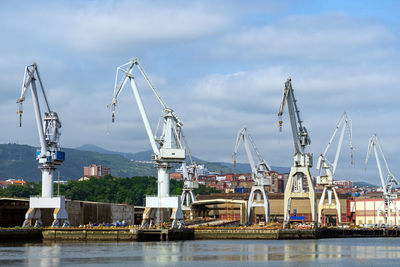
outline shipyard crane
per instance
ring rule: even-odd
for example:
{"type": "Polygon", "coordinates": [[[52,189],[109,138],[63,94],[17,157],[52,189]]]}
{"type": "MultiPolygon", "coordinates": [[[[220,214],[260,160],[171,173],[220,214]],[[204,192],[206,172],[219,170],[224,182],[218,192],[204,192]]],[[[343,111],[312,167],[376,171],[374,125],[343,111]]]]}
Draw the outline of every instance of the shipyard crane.
{"type": "Polygon", "coordinates": [[[317,169],[319,169],[319,184],[324,187],[318,206],[318,223],[320,226],[322,219],[322,211],[326,209],[335,209],[337,213],[337,223],[341,225],[341,208],[340,201],[333,182],[333,177],[336,170],[346,128],[349,136],[349,144],[351,152],[351,162],[353,165],[353,151],[354,149],[352,143],[352,125],[351,120],[345,111],[340,118],[328,143],[323,153],[319,156],[317,165],[317,169]],[[330,162],[326,157],[328,151],[340,127],[342,127],[340,134],[335,156],[333,163],[330,162]],[[326,192],[328,197],[328,203],[325,203],[326,192]],[[332,192],[335,198],[335,203],[332,202],[332,192]]]}
{"type": "Polygon", "coordinates": [[[247,219],[250,224],[251,213],[254,207],[261,206],[259,207],[264,207],[265,217],[265,222],[268,223],[269,221],[269,201],[265,189],[265,185],[272,185],[268,175],[271,168],[263,158],[257,148],[253,139],[248,131],[249,130],[245,127],[238,131],[237,139],[233,154],[234,163],[236,166],[236,160],[237,156],[238,148],[241,142],[243,142],[250,166],[252,171],[251,175],[253,182],[251,191],[248,202],[248,214],[247,219]],[[250,142],[254,151],[258,158],[258,164],[255,163],[248,142],[250,142]],[[261,200],[262,197],[263,203],[261,200]]]}
{"type": "Polygon", "coordinates": [[[399,182],[390,171],[389,167],[376,133],[370,138],[369,143],[368,150],[365,162],[365,170],[372,150],[373,148],[377,165],[382,187],[383,193],[383,203],[380,204],[377,210],[377,219],[379,223],[380,214],[383,213],[385,222],[385,225],[391,225],[395,224],[397,219],[398,219],[399,211],[395,201],[397,198],[397,194],[393,192],[394,185],[398,185],[399,182]],[[379,153],[383,160],[386,168],[387,174],[387,178],[385,180],[380,161],[379,153]],[[394,209],[396,213],[396,218],[393,224],[391,217],[392,209],[394,209]],[[379,152],[378,154],[377,148],[378,147],[379,152]]]}
{"type": "Polygon", "coordinates": [[[114,123],[115,115],[115,108],[117,104],[117,100],[126,84],[129,80],[135,98],[153,151],[152,159],[158,171],[158,196],[146,196],[146,207],[143,216],[142,227],[152,227],[155,223],[160,227],[163,223],[167,223],[172,218],[172,228],[184,228],[184,220],[181,205],[181,200],[180,196],[169,196],[170,190],[169,170],[171,167],[171,163],[183,163],[185,160],[185,148],[181,141],[181,132],[182,122],[171,108],[169,108],[154,87],[137,59],[135,58],[117,68],[113,98],[110,105],[112,110],[112,120],[114,123]],[[157,132],[153,134],[146,112],[133,75],[133,70],[135,66],[143,76],[150,88],[161,105],[163,122],[161,135],[157,136],[157,132]],[[122,79],[118,81],[120,71],[123,75],[122,79]]]}
{"type": "Polygon", "coordinates": [[[186,150],[187,155],[188,153],[190,163],[188,167],[185,160],[182,164],[182,168],[184,185],[181,197],[182,206],[182,210],[190,210],[190,219],[193,220],[193,214],[192,210],[190,206],[195,200],[194,189],[199,187],[198,183],[198,179],[197,166],[192,157],[187,141],[183,132],[181,127],[181,136],[184,143],[186,150]]]}
{"type": "Polygon", "coordinates": [[[286,103],[287,103],[291,125],[294,147],[294,164],[291,168],[285,189],[284,196],[284,227],[288,227],[290,220],[290,211],[292,198],[310,198],[312,220],[315,224],[316,215],[315,208],[315,195],[314,186],[311,178],[310,169],[313,163],[312,153],[310,151],[310,145],[311,141],[307,131],[303,124],[294,94],[294,91],[291,84],[291,79],[286,80],[283,97],[278,114],[280,131],[282,131],[282,117],[286,103]],[[305,188],[304,181],[304,177],[306,180],[308,189],[305,188]]]}
{"type": "Polygon", "coordinates": [[[37,64],[33,63],[34,64],[26,66],[25,71],[20,98],[17,101],[19,108],[20,128],[22,125],[23,103],[29,87],[31,88],[32,97],[36,120],[40,143],[40,150],[37,150],[36,155],[42,174],[42,195],[38,197],[30,197],[30,206],[25,216],[25,220],[22,226],[31,226],[31,220],[35,218],[35,227],[39,227],[42,225],[40,209],[48,208],[55,209],[53,214],[54,220],[51,226],[60,226],[63,220],[63,226],[69,226],[68,215],[65,206],[65,198],[61,196],[53,197],[53,178],[57,166],[61,165],[65,158],[65,152],[62,151],[59,143],[61,123],[57,113],[51,109],[43,85],[39,72],[37,64]],[[35,81],[39,82],[41,92],[44,100],[45,106],[44,118],[42,119],[41,107],[39,103],[38,92],[35,81]]]}

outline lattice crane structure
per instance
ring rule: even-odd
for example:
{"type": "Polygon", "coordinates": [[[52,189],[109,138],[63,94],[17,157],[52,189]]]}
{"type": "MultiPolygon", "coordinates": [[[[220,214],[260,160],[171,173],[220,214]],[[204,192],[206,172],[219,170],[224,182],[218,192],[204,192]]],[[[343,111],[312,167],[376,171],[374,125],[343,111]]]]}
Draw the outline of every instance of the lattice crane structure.
{"type": "Polygon", "coordinates": [[[234,164],[236,164],[236,160],[237,156],[238,148],[241,142],[243,142],[250,166],[252,171],[251,175],[253,182],[251,191],[248,202],[248,224],[251,224],[251,214],[254,207],[264,207],[265,217],[265,222],[268,223],[269,221],[269,201],[267,195],[265,191],[265,186],[271,185],[269,173],[271,169],[267,162],[263,158],[257,148],[253,139],[248,131],[246,127],[244,127],[238,132],[237,139],[233,154],[234,164]],[[249,142],[257,156],[258,160],[257,166],[254,161],[253,156],[250,149],[249,142]]]}
{"type": "Polygon", "coordinates": [[[394,185],[398,185],[399,182],[394,176],[391,172],[381,146],[378,138],[376,134],[375,134],[370,138],[369,143],[368,150],[365,162],[365,170],[372,150],[373,148],[377,165],[381,183],[383,192],[383,202],[379,206],[377,210],[377,217],[378,223],[382,214],[384,217],[384,221],[385,225],[392,225],[396,224],[396,220],[398,223],[399,209],[394,201],[397,199],[397,194],[393,192],[394,185]],[[382,158],[386,167],[387,177],[385,180],[384,175],[380,162],[379,154],[382,158]],[[396,215],[395,221],[391,220],[392,211],[395,211],[396,215]]]}
{"type": "Polygon", "coordinates": [[[53,196],[53,180],[56,167],[62,164],[65,159],[65,152],[62,151],[59,143],[61,123],[57,113],[51,109],[40,76],[37,64],[33,63],[32,65],[26,66],[25,71],[20,98],[16,101],[19,105],[20,127],[22,126],[22,116],[23,110],[22,106],[29,87],[31,88],[32,97],[36,120],[40,143],[40,150],[37,150],[36,155],[42,174],[42,192],[41,196],[34,197],[30,197],[30,201],[29,208],[25,216],[24,227],[31,226],[33,220],[36,220],[34,227],[42,227],[41,214],[41,209],[54,209],[53,215],[54,219],[52,225],[54,227],[63,225],[65,227],[69,226],[68,215],[65,206],[65,198],[62,196],[53,196]],[[42,114],[39,102],[38,92],[35,81],[39,82],[40,88],[45,104],[44,118],[42,120],[42,114]]]}
{"type": "Polygon", "coordinates": [[[349,144],[351,152],[351,162],[353,165],[353,151],[354,149],[352,143],[352,122],[345,111],[339,120],[329,141],[327,146],[324,151],[319,157],[317,165],[317,169],[320,171],[318,176],[319,184],[324,186],[324,188],[318,206],[318,224],[321,225],[322,219],[322,214],[324,210],[329,209],[335,209],[337,213],[337,224],[341,224],[341,208],[340,201],[333,182],[333,177],[336,170],[346,128],[349,136],[349,144]],[[340,127],[342,127],[340,134],[335,156],[333,163],[330,162],[326,157],[328,151],[340,127]],[[332,194],[334,194],[335,202],[332,202],[332,194]],[[328,197],[328,201],[326,204],[326,192],[328,197]]]}
{"type": "Polygon", "coordinates": [[[294,95],[294,91],[291,84],[291,80],[290,78],[286,81],[282,101],[278,114],[280,131],[282,130],[282,117],[285,105],[287,103],[291,125],[294,147],[294,164],[291,169],[285,189],[284,194],[284,227],[289,227],[291,206],[292,199],[305,198],[309,198],[310,202],[312,222],[315,223],[316,219],[315,202],[315,192],[313,183],[311,178],[310,169],[313,164],[313,158],[310,149],[311,140],[306,129],[303,125],[303,122],[300,117],[300,112],[297,105],[297,101],[294,95]]]}
{"type": "Polygon", "coordinates": [[[151,227],[155,224],[159,227],[166,223],[169,223],[172,219],[172,228],[184,228],[184,220],[181,205],[181,196],[170,196],[170,183],[169,172],[172,163],[181,163],[185,162],[185,149],[181,139],[181,132],[182,122],[171,108],[169,108],[154,87],[137,59],[132,59],[127,63],[120,66],[117,69],[113,99],[110,105],[112,109],[112,120],[114,123],[115,113],[115,108],[117,104],[117,100],[126,83],[129,81],[141,115],[153,152],[152,159],[158,171],[158,196],[146,196],[146,207],[143,215],[142,228],[151,227]],[[143,76],[162,108],[162,131],[160,135],[153,134],[142,100],[137,87],[133,72],[135,66],[143,76]],[[119,73],[123,74],[122,79],[118,82],[119,73]]]}

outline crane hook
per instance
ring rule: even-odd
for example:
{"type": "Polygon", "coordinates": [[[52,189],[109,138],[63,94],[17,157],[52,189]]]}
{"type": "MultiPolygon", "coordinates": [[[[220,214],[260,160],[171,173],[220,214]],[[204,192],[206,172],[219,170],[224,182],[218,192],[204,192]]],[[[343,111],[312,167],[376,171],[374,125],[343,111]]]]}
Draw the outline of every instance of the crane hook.
{"type": "Polygon", "coordinates": [[[20,103],[18,112],[17,112],[19,115],[19,127],[22,127],[22,114],[23,112],[22,107],[22,103],[20,103]]]}
{"type": "Polygon", "coordinates": [[[282,126],[283,122],[282,117],[281,115],[278,115],[279,119],[279,129],[281,133],[282,131],[282,126]]]}
{"type": "Polygon", "coordinates": [[[112,111],[112,123],[116,122],[115,121],[115,113],[116,112],[112,111]]]}

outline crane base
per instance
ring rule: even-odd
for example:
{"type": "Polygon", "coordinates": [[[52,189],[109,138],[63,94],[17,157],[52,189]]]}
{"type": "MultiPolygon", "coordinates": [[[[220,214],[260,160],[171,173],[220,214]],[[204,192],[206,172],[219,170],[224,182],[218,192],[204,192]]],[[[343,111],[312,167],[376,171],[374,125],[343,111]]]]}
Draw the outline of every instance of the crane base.
{"type": "Polygon", "coordinates": [[[265,217],[265,223],[269,223],[269,200],[265,191],[264,186],[260,185],[253,185],[251,191],[248,202],[248,214],[247,221],[248,219],[248,224],[252,224],[250,223],[251,217],[251,212],[254,206],[255,207],[264,207],[265,217]],[[262,195],[263,202],[261,202],[261,197],[262,195]],[[255,198],[256,195],[256,200],[255,198]]]}
{"type": "Polygon", "coordinates": [[[315,196],[314,186],[311,179],[311,176],[309,167],[291,167],[291,169],[285,189],[284,194],[284,227],[289,227],[291,205],[292,199],[301,198],[308,198],[310,201],[311,214],[312,218],[312,222],[314,225],[316,221],[315,196]],[[308,187],[308,193],[303,187],[303,178],[306,178],[307,183],[308,187]]]}
{"type": "Polygon", "coordinates": [[[182,210],[181,205],[181,200],[180,196],[166,196],[162,197],[152,196],[146,196],[146,207],[143,215],[142,228],[151,228],[155,225],[160,227],[164,224],[169,224],[172,219],[172,229],[184,229],[184,219],[182,210]]]}
{"type": "Polygon", "coordinates": [[[341,206],[339,198],[335,188],[334,185],[325,185],[318,206],[318,213],[317,211],[318,217],[318,225],[322,225],[322,219],[323,211],[327,209],[335,209],[337,214],[337,225],[341,225],[341,206]],[[328,203],[325,202],[325,195],[327,191],[328,193],[328,203]],[[335,199],[335,203],[332,202],[332,192],[334,195],[335,199]]]}
{"type": "Polygon", "coordinates": [[[32,226],[34,220],[35,222],[34,227],[42,227],[41,214],[41,209],[54,209],[53,216],[54,220],[51,227],[58,227],[62,225],[64,227],[69,227],[70,225],[68,219],[68,214],[65,207],[65,198],[61,196],[59,197],[52,197],[48,198],[40,197],[30,197],[30,206],[28,210],[25,215],[25,220],[22,227],[28,227],[32,226]]]}
{"type": "Polygon", "coordinates": [[[193,220],[193,213],[191,207],[191,202],[192,204],[195,200],[195,197],[193,193],[193,189],[184,188],[181,196],[182,204],[182,210],[187,211],[191,212],[190,213],[189,218],[190,216],[190,220],[193,220]]]}

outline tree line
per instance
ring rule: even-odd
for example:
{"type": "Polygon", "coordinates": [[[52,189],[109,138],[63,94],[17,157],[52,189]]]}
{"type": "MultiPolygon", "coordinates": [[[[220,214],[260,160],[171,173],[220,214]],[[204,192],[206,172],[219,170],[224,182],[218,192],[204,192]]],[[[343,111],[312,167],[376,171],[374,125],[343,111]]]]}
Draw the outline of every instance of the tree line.
{"type": "MultiPolygon", "coordinates": [[[[107,175],[101,178],[97,178],[93,177],[88,180],[82,181],[69,181],[65,184],[58,185],[54,184],[54,195],[58,195],[58,190],[60,195],[72,200],[93,201],[97,202],[118,203],[137,205],[145,205],[145,195],[157,195],[157,179],[153,177],[143,176],[139,176],[128,178],[118,178],[107,175]]],[[[25,185],[11,185],[6,188],[0,190],[0,197],[28,197],[36,195],[40,195],[41,189],[41,183],[30,182],[25,185]]],[[[183,181],[170,180],[170,195],[181,195],[183,187],[183,181]]],[[[199,188],[194,190],[195,195],[208,195],[211,193],[221,192],[220,191],[200,184],[199,188]]]]}

